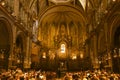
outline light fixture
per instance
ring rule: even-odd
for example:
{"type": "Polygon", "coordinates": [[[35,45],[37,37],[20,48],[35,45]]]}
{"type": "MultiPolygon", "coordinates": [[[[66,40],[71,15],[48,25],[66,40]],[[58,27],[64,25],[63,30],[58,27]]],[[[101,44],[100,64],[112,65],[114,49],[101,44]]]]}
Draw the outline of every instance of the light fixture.
{"type": "Polygon", "coordinates": [[[42,56],[42,58],[44,58],[45,60],[46,56],[46,53],[44,52],[42,56]]]}
{"type": "Polygon", "coordinates": [[[72,56],[72,60],[78,59],[77,58],[77,56],[75,54],[72,56]]]}
{"type": "Polygon", "coordinates": [[[80,51],[80,55],[79,55],[82,60],[84,56],[84,51],[80,51]]]}
{"type": "Polygon", "coordinates": [[[5,1],[3,0],[0,2],[2,6],[5,6],[5,1]]]}
{"type": "Polygon", "coordinates": [[[65,53],[65,44],[61,44],[61,53],[65,53]]]}
{"type": "Polygon", "coordinates": [[[83,54],[80,54],[80,58],[82,59],[83,58],[83,54]]]}
{"type": "Polygon", "coordinates": [[[20,60],[18,58],[17,63],[20,63],[20,60]]]}

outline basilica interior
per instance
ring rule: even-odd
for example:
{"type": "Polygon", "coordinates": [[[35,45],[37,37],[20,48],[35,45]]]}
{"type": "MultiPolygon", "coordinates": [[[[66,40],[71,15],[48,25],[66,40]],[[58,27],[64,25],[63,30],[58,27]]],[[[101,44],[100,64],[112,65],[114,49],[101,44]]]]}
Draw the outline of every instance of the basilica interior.
{"type": "Polygon", "coordinates": [[[32,69],[38,70],[40,69],[46,71],[58,71],[56,70],[65,71],[80,71],[98,69],[103,69],[117,73],[120,73],[120,0],[0,0],[0,69],[13,69],[18,67],[23,70],[32,69]]]}

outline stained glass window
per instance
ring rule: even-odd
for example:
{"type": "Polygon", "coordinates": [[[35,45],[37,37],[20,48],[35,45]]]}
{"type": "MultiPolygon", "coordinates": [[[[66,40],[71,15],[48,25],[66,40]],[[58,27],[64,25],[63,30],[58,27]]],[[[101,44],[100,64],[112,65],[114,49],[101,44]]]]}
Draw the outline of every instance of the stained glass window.
{"type": "Polygon", "coordinates": [[[65,53],[65,44],[61,44],[61,53],[65,53]]]}

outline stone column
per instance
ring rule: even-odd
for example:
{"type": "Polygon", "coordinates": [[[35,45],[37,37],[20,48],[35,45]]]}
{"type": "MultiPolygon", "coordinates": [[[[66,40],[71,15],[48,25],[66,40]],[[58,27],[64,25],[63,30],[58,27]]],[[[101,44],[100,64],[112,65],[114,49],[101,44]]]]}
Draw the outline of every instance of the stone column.
{"type": "Polygon", "coordinates": [[[14,38],[11,40],[14,40],[10,42],[12,42],[10,48],[10,52],[9,57],[8,61],[9,59],[8,68],[10,68],[14,66],[12,65],[13,63],[15,51],[15,47],[16,39],[16,26],[14,24],[12,27],[13,33],[10,34],[14,36],[10,38],[14,38]]]}
{"type": "Polygon", "coordinates": [[[26,45],[27,43],[26,48],[27,46],[26,50],[26,54],[24,58],[24,67],[25,69],[29,69],[31,66],[31,54],[32,50],[31,52],[32,48],[31,50],[32,44],[31,46],[32,42],[30,39],[30,37],[27,37],[27,41],[26,45]]]}
{"type": "Polygon", "coordinates": [[[94,66],[93,64],[94,68],[99,68],[99,66],[97,54],[97,35],[94,35],[93,38],[93,51],[94,49],[93,54],[93,56],[94,60],[93,58],[94,62],[94,66]]]}
{"type": "Polygon", "coordinates": [[[112,71],[112,63],[111,52],[110,48],[111,50],[110,40],[108,36],[109,35],[108,30],[108,26],[107,22],[105,22],[104,26],[105,36],[106,41],[105,39],[106,42],[106,47],[107,51],[106,55],[107,53],[108,63],[108,67],[110,67],[112,71]]]}
{"type": "MultiPolygon", "coordinates": [[[[13,67],[12,63],[13,65],[12,61],[13,63],[14,58],[15,50],[16,36],[16,32],[17,34],[16,30],[16,26],[14,25],[12,25],[12,27],[13,33],[10,33],[14,36],[10,38],[13,38],[12,44],[10,45],[13,45],[9,47],[11,47],[10,52],[9,59],[8,68],[13,67]]],[[[14,5],[13,3],[14,7],[14,13],[12,15],[17,17],[19,13],[19,0],[14,0],[14,5]]]]}

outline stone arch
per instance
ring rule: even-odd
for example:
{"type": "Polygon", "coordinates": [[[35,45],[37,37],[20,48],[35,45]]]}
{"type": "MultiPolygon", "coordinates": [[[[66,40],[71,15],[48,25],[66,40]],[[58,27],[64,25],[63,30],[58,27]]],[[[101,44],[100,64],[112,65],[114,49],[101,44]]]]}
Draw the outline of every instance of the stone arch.
{"type": "MultiPolygon", "coordinates": [[[[120,73],[119,59],[119,56],[120,52],[119,54],[120,44],[120,24],[116,24],[118,25],[114,26],[114,28],[112,32],[110,33],[113,33],[109,36],[111,36],[111,44],[112,48],[111,46],[111,52],[112,64],[112,68],[113,72],[118,73],[120,73]],[[116,52],[115,53],[115,51],[116,51],[116,52]]],[[[120,21],[119,20],[119,22],[120,22],[120,21]]]]}
{"type": "Polygon", "coordinates": [[[83,10],[81,6],[81,8],[74,7],[76,6],[66,5],[54,5],[56,6],[52,6],[48,8],[42,13],[39,15],[39,21],[41,22],[45,16],[46,17],[48,15],[49,15],[57,11],[60,11],[58,12],[63,11],[72,12],[80,16],[81,16],[81,17],[85,23],[86,21],[87,23],[87,18],[86,18],[83,10]]]}
{"type": "Polygon", "coordinates": [[[77,7],[70,5],[61,5],[63,4],[59,5],[52,6],[47,9],[42,13],[39,16],[39,25],[38,36],[40,36],[40,39],[43,43],[48,44],[49,48],[51,45],[52,47],[54,43],[53,42],[53,38],[56,36],[61,35],[58,33],[61,33],[60,30],[61,25],[64,24],[65,28],[65,36],[68,35],[70,35],[70,37],[73,37],[73,39],[73,43],[75,47],[76,44],[78,48],[79,45],[78,45],[80,42],[80,40],[85,41],[85,40],[87,37],[87,31],[86,29],[87,19],[84,13],[83,9],[80,8],[79,10],[77,7]],[[69,24],[73,24],[73,30],[71,27],[72,27],[72,26],[69,24]],[[74,35],[74,37],[73,36],[74,34],[78,36],[75,37],[74,35]],[[50,37],[49,38],[48,40],[48,35],[49,36],[52,36],[50,37]],[[79,38],[75,38],[77,37],[79,38]],[[51,31],[48,31],[49,30],[51,31]],[[73,31],[70,31],[71,30],[73,31]],[[53,33],[50,33],[51,32],[53,33]],[[70,34],[71,33],[73,34],[70,34]]]}
{"type": "Polygon", "coordinates": [[[58,24],[56,25],[60,25],[59,24],[64,22],[68,24],[69,24],[69,23],[74,21],[74,23],[78,25],[78,23],[81,23],[81,27],[82,25],[84,30],[85,28],[86,30],[86,26],[88,22],[85,14],[82,8],[78,8],[74,6],[68,5],[61,5],[63,4],[59,5],[52,6],[46,9],[43,13],[39,14],[39,21],[38,19],[39,23],[40,28],[41,27],[45,24],[47,24],[45,23],[49,24],[53,22],[53,24],[56,24],[57,21],[58,24]],[[70,16],[71,15],[73,16],[70,16]]]}
{"type": "Polygon", "coordinates": [[[113,39],[116,29],[119,27],[120,23],[119,24],[120,20],[120,7],[119,9],[120,5],[118,2],[115,6],[111,7],[111,10],[107,13],[109,14],[106,14],[105,18],[106,16],[105,22],[107,22],[108,31],[107,36],[108,34],[108,38],[110,41],[110,45],[112,48],[114,40],[113,39]]]}
{"type": "Polygon", "coordinates": [[[15,44],[15,53],[14,53],[16,61],[14,65],[22,69],[24,68],[24,60],[26,56],[26,39],[24,33],[20,31],[18,31],[17,34],[15,44]]]}
{"type": "Polygon", "coordinates": [[[0,59],[3,61],[1,62],[5,64],[1,64],[1,68],[6,69],[8,69],[9,65],[8,66],[9,62],[9,58],[10,54],[12,51],[12,47],[13,43],[12,45],[13,41],[12,28],[12,26],[9,21],[5,18],[4,17],[0,17],[0,52],[2,56],[2,53],[6,53],[3,55],[3,59],[0,59]]]}
{"type": "Polygon", "coordinates": [[[120,5],[119,3],[117,4],[113,7],[112,7],[110,12],[108,13],[106,21],[107,21],[108,25],[107,24],[108,30],[108,35],[107,33],[108,37],[108,40],[111,42],[109,44],[111,45],[109,46],[111,51],[111,52],[112,64],[111,62],[112,66],[112,69],[115,73],[120,72],[119,62],[115,56],[114,58],[115,53],[114,50],[116,47],[115,43],[115,39],[116,31],[120,32],[119,31],[118,29],[120,29],[120,7],[119,9],[120,5]]]}
{"type": "MultiPolygon", "coordinates": [[[[69,23],[73,22],[73,23],[77,25],[75,26],[79,26],[80,23],[80,27],[81,26],[83,30],[86,30],[86,27],[88,26],[86,26],[88,22],[84,12],[81,8],[78,9],[77,7],[69,5],[54,5],[56,6],[52,6],[46,9],[43,13],[39,14],[39,21],[38,19],[39,23],[39,28],[42,27],[44,27],[44,23],[45,25],[47,22],[48,25],[55,24],[57,25],[55,26],[58,26],[62,24],[63,23],[69,24],[69,23]]],[[[85,32],[87,31],[83,31],[85,32]]]]}
{"type": "Polygon", "coordinates": [[[117,52],[118,52],[118,48],[119,48],[119,42],[117,40],[119,40],[119,36],[117,38],[116,35],[120,35],[120,23],[119,22],[120,22],[120,18],[119,17],[120,17],[120,14],[114,14],[114,16],[111,22],[110,29],[109,29],[109,33],[110,35],[109,38],[110,38],[110,43],[111,45],[110,46],[111,46],[111,51],[112,51],[111,53],[111,58],[112,58],[112,69],[115,73],[119,73],[120,72],[119,61],[116,57],[113,56],[117,55],[113,51],[115,48],[117,48],[117,52]],[[115,34],[118,33],[118,34],[115,34]],[[116,43],[116,42],[118,42],[116,43]],[[116,45],[117,44],[117,45],[116,45]]]}
{"type": "Polygon", "coordinates": [[[111,41],[111,46],[115,45],[114,44],[114,37],[116,30],[117,32],[118,27],[120,27],[120,22],[119,24],[120,20],[119,16],[120,18],[120,16],[120,15],[114,19],[110,27],[109,34],[110,32],[110,41],[111,39],[110,43],[111,41]]]}

